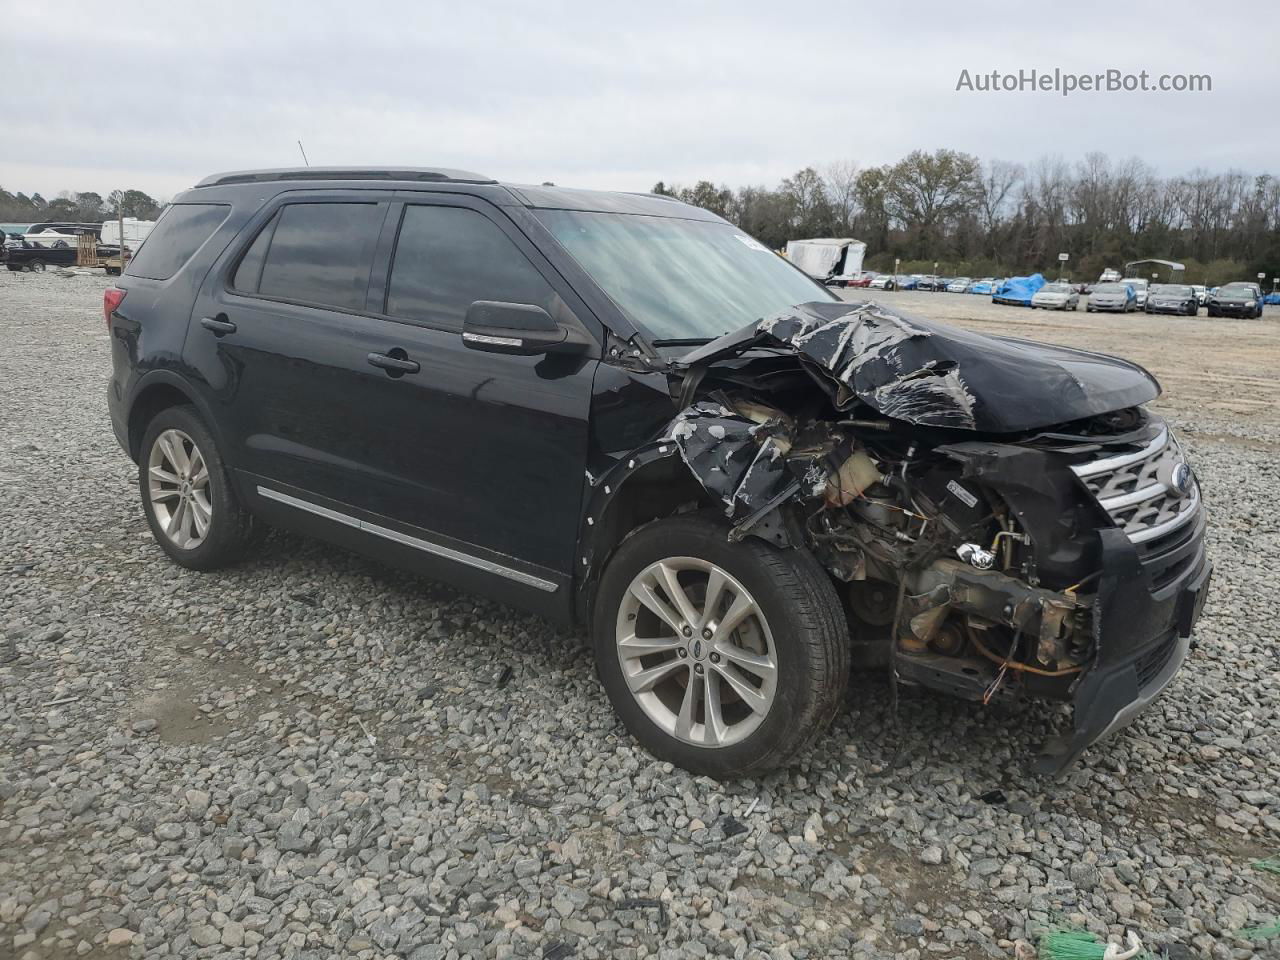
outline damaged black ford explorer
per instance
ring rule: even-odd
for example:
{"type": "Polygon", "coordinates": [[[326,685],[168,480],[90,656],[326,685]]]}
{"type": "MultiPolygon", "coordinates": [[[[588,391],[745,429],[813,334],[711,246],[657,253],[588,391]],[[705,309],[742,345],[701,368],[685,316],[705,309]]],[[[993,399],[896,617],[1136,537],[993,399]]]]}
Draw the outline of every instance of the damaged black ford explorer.
{"type": "Polygon", "coordinates": [[[837,714],[851,670],[885,666],[897,680],[985,703],[1025,696],[1070,704],[1073,712],[1034,764],[1052,774],[1137,715],[1169,682],[1185,658],[1210,577],[1199,486],[1168,426],[1143,407],[1160,393],[1154,377],[1132,363],[1084,351],[974,333],[906,316],[876,302],[844,302],[733,225],[706,211],[658,196],[505,185],[461,170],[313,168],[214,175],[175,199],[104,302],[114,369],[107,393],[116,436],[137,465],[141,500],[156,542],[180,565],[207,571],[242,557],[266,522],[302,531],[590,631],[598,675],[624,725],[654,755],[718,778],[753,774],[794,761],[837,714]]]}

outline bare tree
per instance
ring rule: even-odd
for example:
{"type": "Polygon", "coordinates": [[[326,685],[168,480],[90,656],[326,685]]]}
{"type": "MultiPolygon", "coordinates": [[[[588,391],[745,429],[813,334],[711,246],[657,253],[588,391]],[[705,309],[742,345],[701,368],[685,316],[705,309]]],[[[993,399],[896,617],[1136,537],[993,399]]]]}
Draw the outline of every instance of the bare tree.
{"type": "Polygon", "coordinates": [[[854,222],[859,209],[857,185],[860,168],[854,161],[836,161],[825,166],[821,173],[833,225],[833,232],[841,236],[853,235],[854,222]]]}

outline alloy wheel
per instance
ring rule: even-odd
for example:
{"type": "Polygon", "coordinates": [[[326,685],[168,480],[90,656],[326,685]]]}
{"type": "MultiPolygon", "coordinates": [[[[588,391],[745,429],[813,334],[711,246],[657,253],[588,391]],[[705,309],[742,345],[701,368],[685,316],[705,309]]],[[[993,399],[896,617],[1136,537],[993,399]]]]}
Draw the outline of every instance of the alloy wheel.
{"type": "Polygon", "coordinates": [[[617,653],[624,678],[633,696],[650,720],[682,742],[718,749],[741,741],[757,730],[774,704],[778,669],[772,634],[760,606],[743,585],[718,565],[694,557],[670,557],[649,565],[633,579],[619,607],[615,636],[617,653]]]}
{"type": "Polygon", "coordinates": [[[157,524],[166,537],[180,549],[192,550],[201,545],[207,536],[212,518],[212,507],[209,488],[209,470],[203,455],[190,436],[180,430],[170,428],[158,435],[150,450],[148,465],[148,492],[157,524]]]}

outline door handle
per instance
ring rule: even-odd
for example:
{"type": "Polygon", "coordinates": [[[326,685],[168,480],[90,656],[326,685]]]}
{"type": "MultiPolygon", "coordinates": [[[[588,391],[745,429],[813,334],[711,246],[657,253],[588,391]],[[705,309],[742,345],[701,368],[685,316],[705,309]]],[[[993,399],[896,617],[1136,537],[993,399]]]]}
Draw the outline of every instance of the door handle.
{"type": "Polygon", "coordinates": [[[420,363],[408,359],[403,350],[397,348],[389,354],[369,353],[367,357],[369,363],[374,366],[385,370],[394,375],[401,375],[407,373],[418,373],[420,369],[420,363]]]}
{"type": "Polygon", "coordinates": [[[212,332],[217,336],[223,336],[234,332],[238,329],[235,323],[224,318],[205,317],[200,320],[201,325],[212,332]]]}

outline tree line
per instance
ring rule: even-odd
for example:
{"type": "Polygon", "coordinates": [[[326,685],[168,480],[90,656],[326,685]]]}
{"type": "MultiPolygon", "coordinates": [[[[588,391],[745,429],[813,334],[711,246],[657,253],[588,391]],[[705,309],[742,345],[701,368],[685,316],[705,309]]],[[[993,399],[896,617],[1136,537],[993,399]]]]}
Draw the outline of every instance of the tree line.
{"type": "Polygon", "coordinates": [[[1025,166],[941,148],[933,152],[915,151],[895,163],[863,168],[849,161],[802,169],[776,186],[729,187],[702,180],[689,187],[659,182],[651,189],[714,211],[776,249],[788,240],[815,237],[853,237],[867,243],[866,267],[886,272],[900,259],[902,272],[939,272],[950,275],[1005,276],[1038,271],[1056,277],[1062,272],[1079,279],[1095,279],[1102,269],[1149,257],[1186,263],[1185,282],[1214,284],[1266,274],[1266,289],[1280,272],[1280,180],[1270,174],[1212,173],[1199,168],[1183,176],[1160,177],[1141,158],[1114,161],[1103,153],[1090,153],[1074,164],[1048,156],[1025,166]],[[1065,270],[1060,270],[1059,253],[1070,255],[1065,270]]]}
{"type": "Polygon", "coordinates": [[[0,186],[0,221],[22,223],[53,221],[84,223],[99,223],[122,215],[147,220],[155,220],[164,205],[141,190],[112,190],[105,198],[96,192],[80,192],[61,191],[54,200],[47,200],[40,194],[11,193],[0,186]]]}

